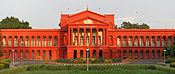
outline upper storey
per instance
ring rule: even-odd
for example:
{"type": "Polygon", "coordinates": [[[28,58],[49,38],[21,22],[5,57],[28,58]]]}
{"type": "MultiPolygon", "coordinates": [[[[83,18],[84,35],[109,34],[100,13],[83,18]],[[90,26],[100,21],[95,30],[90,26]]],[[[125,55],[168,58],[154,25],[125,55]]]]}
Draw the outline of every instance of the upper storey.
{"type": "Polygon", "coordinates": [[[108,25],[108,29],[114,29],[114,16],[113,14],[103,15],[90,11],[88,9],[86,10],[72,15],[66,14],[61,14],[61,23],[60,25],[61,29],[67,30],[67,26],[70,25],[82,25],[80,26],[87,25],[108,25]]]}

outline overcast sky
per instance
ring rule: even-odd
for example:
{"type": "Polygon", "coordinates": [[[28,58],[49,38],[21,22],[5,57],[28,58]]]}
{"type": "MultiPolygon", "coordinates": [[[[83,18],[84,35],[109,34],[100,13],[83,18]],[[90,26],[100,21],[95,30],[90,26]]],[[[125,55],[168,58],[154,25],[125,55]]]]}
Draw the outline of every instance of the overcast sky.
{"type": "Polygon", "coordinates": [[[102,14],[115,14],[115,24],[119,25],[124,21],[128,21],[134,23],[145,23],[149,25],[153,29],[170,29],[174,28],[175,30],[175,0],[0,0],[0,20],[8,16],[13,16],[18,18],[21,20],[28,21],[33,28],[36,29],[52,29],[59,28],[58,24],[60,21],[60,17],[61,13],[67,13],[72,14],[86,10],[87,5],[88,3],[89,10],[102,14]]]}

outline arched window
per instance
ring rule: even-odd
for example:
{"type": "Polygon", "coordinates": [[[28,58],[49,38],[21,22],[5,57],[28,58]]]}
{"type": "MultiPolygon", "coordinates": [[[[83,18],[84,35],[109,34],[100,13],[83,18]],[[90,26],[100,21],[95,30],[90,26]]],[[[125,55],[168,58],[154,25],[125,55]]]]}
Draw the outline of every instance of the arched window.
{"type": "Polygon", "coordinates": [[[48,46],[52,46],[52,37],[50,35],[48,41],[48,46]]]}
{"type": "Polygon", "coordinates": [[[40,36],[38,36],[37,39],[37,46],[38,46],[42,45],[40,43],[40,36]]]}
{"type": "Polygon", "coordinates": [[[121,39],[120,35],[117,39],[117,46],[120,47],[121,47],[121,39]]]}
{"type": "Polygon", "coordinates": [[[3,46],[7,46],[6,37],[5,35],[3,38],[3,46]]]}
{"type": "Polygon", "coordinates": [[[155,38],[156,37],[152,36],[151,41],[151,46],[155,46],[155,38]]]}
{"type": "Polygon", "coordinates": [[[138,52],[139,51],[135,50],[135,57],[137,60],[138,56],[138,52]]]}
{"type": "Polygon", "coordinates": [[[149,57],[149,50],[147,50],[146,53],[146,59],[150,58],[149,57]]]}
{"type": "Polygon", "coordinates": [[[16,35],[14,41],[14,46],[18,46],[18,37],[16,35]]]}
{"type": "Polygon", "coordinates": [[[27,36],[26,35],[25,46],[29,46],[29,37],[27,36]]]}
{"type": "Polygon", "coordinates": [[[140,54],[140,58],[143,59],[143,50],[141,50],[140,54]]]}
{"type": "Polygon", "coordinates": [[[150,37],[146,36],[146,46],[149,46],[149,38],[150,37]]]}
{"type": "Polygon", "coordinates": [[[157,46],[160,46],[160,36],[158,36],[157,39],[157,46]]]}
{"type": "Polygon", "coordinates": [[[132,47],[132,37],[130,35],[128,42],[128,46],[132,47]]]}
{"type": "Polygon", "coordinates": [[[35,46],[35,39],[33,35],[31,41],[31,46],[35,46]]]}
{"type": "Polygon", "coordinates": [[[136,36],[134,40],[134,46],[136,46],[137,48],[138,44],[138,36],[136,36]]]}
{"type": "Polygon", "coordinates": [[[20,46],[23,46],[24,45],[23,36],[20,36],[20,46]]]}
{"type": "Polygon", "coordinates": [[[171,36],[169,36],[168,39],[168,46],[171,46],[171,36]]]}
{"type": "Polygon", "coordinates": [[[165,39],[166,41],[166,36],[163,36],[162,42],[162,46],[166,46],[166,42],[165,39]]]}
{"type": "Polygon", "coordinates": [[[143,35],[142,37],[141,35],[140,42],[140,46],[143,47],[144,45],[143,35]]]}
{"type": "Polygon", "coordinates": [[[126,38],[128,37],[124,36],[123,41],[123,47],[126,47],[127,43],[127,42],[126,38]]]}
{"type": "Polygon", "coordinates": [[[12,46],[12,36],[9,37],[8,46],[12,46]]]}
{"type": "Polygon", "coordinates": [[[58,37],[56,35],[54,38],[54,46],[58,46],[58,37]]]}

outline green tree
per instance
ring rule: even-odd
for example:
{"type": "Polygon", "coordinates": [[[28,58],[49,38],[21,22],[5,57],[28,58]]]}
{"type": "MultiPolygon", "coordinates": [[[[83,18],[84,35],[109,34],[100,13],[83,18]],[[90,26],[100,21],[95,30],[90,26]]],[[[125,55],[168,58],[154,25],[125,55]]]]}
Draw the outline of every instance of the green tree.
{"type": "Polygon", "coordinates": [[[129,22],[124,22],[121,24],[121,28],[126,29],[149,29],[150,27],[146,24],[145,23],[141,24],[135,23],[137,24],[133,24],[129,22]]]}
{"type": "MultiPolygon", "coordinates": [[[[164,50],[166,50],[165,55],[170,57],[170,58],[175,58],[175,42],[173,43],[173,45],[170,46],[169,48],[168,46],[164,46],[163,50],[163,49],[161,54],[162,56],[164,55],[164,50]]],[[[175,40],[174,40],[175,41],[175,40]]]]}
{"type": "Polygon", "coordinates": [[[2,44],[2,40],[1,29],[0,32],[0,57],[3,56],[3,51],[2,44]]]}
{"type": "Polygon", "coordinates": [[[31,29],[33,28],[29,26],[29,22],[25,21],[22,20],[21,22],[18,18],[12,17],[8,18],[10,17],[6,17],[4,20],[3,18],[1,22],[0,20],[0,29],[31,29]]]}

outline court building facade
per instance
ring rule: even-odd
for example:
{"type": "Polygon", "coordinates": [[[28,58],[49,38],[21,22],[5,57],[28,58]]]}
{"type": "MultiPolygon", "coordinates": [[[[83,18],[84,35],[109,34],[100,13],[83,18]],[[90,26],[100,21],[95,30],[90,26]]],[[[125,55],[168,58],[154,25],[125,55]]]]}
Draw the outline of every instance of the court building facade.
{"type": "Polygon", "coordinates": [[[114,29],[115,25],[114,23],[114,19],[115,19],[113,14],[101,14],[93,12],[87,9],[87,10],[74,14],[71,15],[67,14],[61,14],[60,24],[58,25],[62,28],[58,29],[1,29],[2,39],[1,39],[3,47],[4,55],[4,56],[0,58],[8,58],[12,59],[13,57],[16,59],[27,59],[31,60],[42,59],[40,60],[47,59],[58,59],[65,58],[69,59],[82,58],[86,58],[87,53],[86,49],[89,48],[89,52],[90,58],[109,58],[124,59],[128,58],[135,59],[162,59],[161,53],[163,49],[164,46],[168,46],[172,45],[175,38],[175,29],[114,29]]]}

